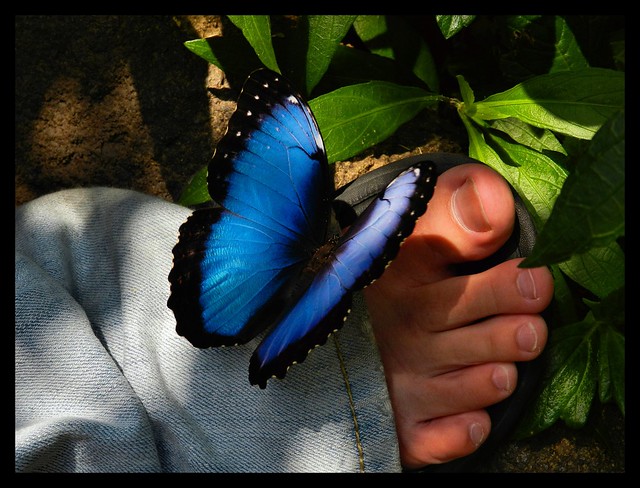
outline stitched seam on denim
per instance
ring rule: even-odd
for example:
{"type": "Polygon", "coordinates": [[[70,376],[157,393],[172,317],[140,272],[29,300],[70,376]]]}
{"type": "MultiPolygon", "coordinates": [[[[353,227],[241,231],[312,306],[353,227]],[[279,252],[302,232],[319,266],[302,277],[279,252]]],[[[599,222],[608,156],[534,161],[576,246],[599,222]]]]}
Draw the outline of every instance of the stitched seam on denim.
{"type": "Polygon", "coordinates": [[[343,358],[338,338],[338,331],[332,335],[335,346],[342,373],[349,402],[349,404],[353,421],[356,446],[358,451],[359,466],[360,472],[365,472],[364,456],[363,449],[360,439],[359,429],[355,407],[347,370],[343,358]]]}

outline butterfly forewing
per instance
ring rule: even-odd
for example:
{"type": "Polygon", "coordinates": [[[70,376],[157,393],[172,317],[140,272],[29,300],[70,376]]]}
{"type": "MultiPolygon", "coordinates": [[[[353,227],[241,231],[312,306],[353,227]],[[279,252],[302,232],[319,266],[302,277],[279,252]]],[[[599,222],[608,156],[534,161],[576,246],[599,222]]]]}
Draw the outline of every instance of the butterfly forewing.
{"type": "Polygon", "coordinates": [[[280,295],[286,284],[296,276],[300,267],[325,238],[330,214],[330,199],[333,188],[320,134],[306,102],[281,76],[267,70],[257,70],[248,78],[239,97],[237,109],[231,117],[227,132],[218,145],[208,171],[209,194],[222,208],[198,210],[181,228],[179,241],[174,250],[174,268],[170,275],[172,294],[168,303],[176,315],[178,332],[200,348],[246,342],[269,325],[283,299],[280,295]]]}
{"type": "Polygon", "coordinates": [[[324,240],[329,216],[333,185],[321,137],[316,123],[304,98],[296,92],[284,78],[268,70],[257,70],[247,79],[239,98],[237,108],[230,120],[227,133],[218,146],[209,168],[208,183],[210,196],[229,211],[271,226],[276,231],[285,234],[295,232],[294,240],[312,239],[306,246],[314,246],[324,240]]]}

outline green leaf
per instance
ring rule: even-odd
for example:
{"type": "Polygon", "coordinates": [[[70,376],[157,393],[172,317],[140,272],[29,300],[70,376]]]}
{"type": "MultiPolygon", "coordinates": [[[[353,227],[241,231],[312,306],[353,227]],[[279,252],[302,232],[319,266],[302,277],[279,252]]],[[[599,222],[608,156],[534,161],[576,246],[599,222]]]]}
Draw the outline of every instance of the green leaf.
{"type": "Polygon", "coordinates": [[[599,303],[590,304],[592,309],[582,321],[554,329],[550,337],[546,353],[550,362],[542,389],[532,408],[528,410],[516,433],[517,438],[533,435],[547,428],[560,418],[572,427],[582,427],[586,422],[597,388],[600,401],[604,402],[615,401],[624,416],[625,412],[625,338],[614,326],[625,319],[620,309],[624,310],[624,288],[619,288],[599,303]]]}
{"type": "Polygon", "coordinates": [[[503,161],[500,170],[507,179],[518,192],[534,209],[538,225],[543,224],[548,218],[567,176],[566,170],[547,155],[518,144],[512,143],[502,138],[496,136],[490,132],[487,138],[488,142],[499,151],[503,161]]]}
{"type": "Polygon", "coordinates": [[[537,266],[565,261],[573,254],[581,254],[593,247],[603,247],[625,233],[624,199],[625,195],[625,126],[624,111],[620,111],[600,129],[591,142],[588,150],[578,162],[574,170],[568,177],[550,216],[538,238],[532,253],[525,261],[525,266],[537,266]]]}
{"type": "Polygon", "coordinates": [[[585,301],[593,313],[596,319],[606,323],[613,327],[623,328],[625,323],[625,285],[621,286],[604,297],[601,301],[597,302],[586,300],[585,301]]]}
{"type": "Polygon", "coordinates": [[[183,191],[178,201],[179,204],[185,206],[193,206],[201,204],[211,200],[207,187],[207,178],[208,166],[204,166],[193,176],[183,191]]]}
{"type": "Polygon", "coordinates": [[[585,253],[572,256],[569,260],[559,264],[560,269],[574,281],[598,297],[604,297],[624,284],[625,276],[625,256],[617,243],[613,242],[607,246],[591,249],[585,253]]]}
{"type": "Polygon", "coordinates": [[[624,107],[624,73],[600,68],[589,68],[575,71],[562,71],[534,77],[504,92],[491,96],[480,102],[476,102],[474,116],[486,120],[515,117],[534,126],[548,129],[582,139],[590,139],[609,118],[624,107]]]}
{"type": "Polygon", "coordinates": [[[271,29],[269,15],[227,15],[232,23],[238,27],[255,51],[261,62],[268,68],[276,72],[280,72],[277,62],[271,39],[271,29]]]}
{"type": "Polygon", "coordinates": [[[553,403],[561,403],[560,418],[566,422],[568,426],[576,428],[582,426],[586,423],[596,390],[597,372],[597,348],[593,334],[595,327],[587,322],[586,327],[582,327],[564,339],[565,343],[561,344],[557,341],[557,353],[562,364],[550,383],[549,396],[554,396],[553,403]]]}
{"type": "MultiPolygon", "coordinates": [[[[488,136],[492,144],[485,143],[485,134],[462,111],[461,116],[469,135],[469,155],[484,162],[504,176],[524,199],[534,218],[536,224],[539,229],[550,214],[556,197],[559,193],[566,175],[565,171],[546,156],[523,146],[509,143],[501,139],[488,136]],[[513,159],[518,160],[520,167],[507,163],[513,159]]],[[[605,296],[617,288],[624,284],[625,256],[615,242],[608,246],[592,249],[580,255],[576,255],[559,265],[560,269],[574,281],[599,297],[605,296]]]]}
{"type": "Polygon", "coordinates": [[[224,71],[226,77],[232,85],[240,86],[244,81],[251,71],[263,66],[254,49],[240,30],[225,17],[221,17],[224,27],[224,35],[188,41],[184,43],[185,47],[195,54],[224,71]]]}
{"type": "MultiPolygon", "coordinates": [[[[523,146],[509,143],[499,138],[488,135],[490,145],[485,140],[485,130],[477,125],[465,112],[467,104],[459,106],[459,113],[469,135],[469,155],[485,163],[503,175],[516,189],[523,198],[533,216],[537,227],[540,228],[550,214],[555,200],[559,194],[567,174],[566,171],[546,156],[523,146]]],[[[592,249],[580,255],[576,255],[559,265],[560,269],[574,281],[599,297],[603,297],[624,284],[625,259],[624,254],[615,242],[605,247],[592,249]]]]}
{"type": "Polygon", "coordinates": [[[393,42],[388,31],[387,22],[387,16],[383,15],[360,15],[354,21],[353,26],[355,31],[363,42],[369,49],[373,53],[387,58],[394,59],[394,51],[393,42]]]}
{"type": "Polygon", "coordinates": [[[379,81],[385,81],[401,85],[407,85],[423,87],[423,83],[412,73],[400,66],[394,60],[373,54],[364,50],[341,45],[339,45],[336,50],[330,66],[321,81],[316,87],[314,91],[321,95],[348,85],[364,83],[374,80],[379,81]]]}
{"type": "Polygon", "coordinates": [[[475,18],[475,15],[436,15],[436,21],[440,30],[446,39],[448,39],[452,37],[463,29],[471,24],[475,18]]]}
{"type": "Polygon", "coordinates": [[[217,66],[222,69],[221,64],[214,53],[211,45],[207,39],[195,39],[193,40],[187,41],[184,43],[185,47],[193,53],[199,56],[208,62],[217,66]]]}
{"type": "Polygon", "coordinates": [[[555,30],[554,34],[555,44],[555,54],[549,72],[569,70],[577,70],[589,67],[589,63],[584,56],[576,39],[571,29],[564,18],[560,16],[554,16],[555,26],[555,30]]]}
{"type": "Polygon", "coordinates": [[[463,98],[464,105],[463,109],[466,115],[472,117],[475,112],[475,96],[473,91],[468,83],[462,75],[457,75],[456,78],[458,82],[460,89],[462,100],[463,98]]]}
{"type": "Polygon", "coordinates": [[[511,143],[494,135],[489,131],[485,133],[481,129],[477,128],[471,119],[467,117],[462,106],[461,116],[469,135],[469,155],[493,168],[507,180],[524,200],[532,214],[537,227],[541,228],[551,212],[554,202],[559,194],[567,174],[565,170],[552,159],[546,155],[522,145],[511,143]]]}
{"type": "Polygon", "coordinates": [[[353,15],[303,15],[297,19],[295,28],[289,30],[283,39],[279,39],[278,59],[284,59],[286,63],[286,68],[280,63],[289,79],[302,91],[309,95],[324,75],[332,60],[336,50],[357,16],[353,15]]]}
{"type": "Polygon", "coordinates": [[[541,129],[533,126],[513,117],[496,120],[491,123],[491,129],[499,130],[509,135],[514,141],[529,147],[539,152],[548,151],[554,151],[566,155],[566,151],[552,132],[546,129],[541,129]]]}
{"type": "Polygon", "coordinates": [[[625,410],[625,339],[622,332],[625,322],[625,287],[623,286],[608,295],[599,302],[586,302],[594,316],[602,325],[600,332],[600,346],[598,352],[599,378],[599,397],[602,404],[613,400],[617,403],[624,416],[625,410]]]}
{"type": "Polygon", "coordinates": [[[598,353],[599,375],[599,398],[602,403],[606,403],[613,400],[618,406],[622,414],[625,415],[625,336],[612,327],[607,326],[603,326],[600,335],[600,344],[598,353]]]}
{"type": "Polygon", "coordinates": [[[346,159],[385,139],[395,132],[400,126],[413,118],[423,109],[432,105],[439,100],[438,96],[419,88],[392,84],[387,82],[373,81],[372,82],[344,87],[311,100],[310,105],[320,128],[330,162],[346,159]]]}
{"type": "Polygon", "coordinates": [[[403,16],[363,15],[357,17],[353,25],[356,32],[360,38],[372,53],[395,60],[414,74],[420,79],[434,92],[440,91],[435,62],[428,47],[423,38],[403,16]]]}
{"type": "Polygon", "coordinates": [[[597,338],[598,326],[591,313],[583,321],[554,329],[550,337],[547,352],[550,361],[548,377],[538,397],[518,428],[516,435],[520,437],[533,435],[549,427],[559,419],[564,420],[570,427],[581,427],[586,421],[595,394],[598,375],[597,355],[598,343],[597,338]]]}
{"type": "Polygon", "coordinates": [[[567,324],[579,321],[579,317],[575,298],[564,274],[556,264],[550,266],[554,281],[554,297],[551,305],[552,309],[551,314],[554,323],[559,324],[567,324]]]}
{"type": "Polygon", "coordinates": [[[518,38],[522,37],[522,32],[524,31],[537,21],[539,21],[542,16],[540,15],[514,15],[506,17],[505,22],[505,26],[510,30],[516,33],[518,38]]]}
{"type": "Polygon", "coordinates": [[[500,59],[502,71],[511,79],[523,80],[541,74],[559,71],[572,70],[586,68],[590,66],[585,58],[570,26],[562,16],[547,16],[534,17],[526,16],[514,16],[507,19],[505,29],[512,30],[512,35],[508,38],[500,59]]]}

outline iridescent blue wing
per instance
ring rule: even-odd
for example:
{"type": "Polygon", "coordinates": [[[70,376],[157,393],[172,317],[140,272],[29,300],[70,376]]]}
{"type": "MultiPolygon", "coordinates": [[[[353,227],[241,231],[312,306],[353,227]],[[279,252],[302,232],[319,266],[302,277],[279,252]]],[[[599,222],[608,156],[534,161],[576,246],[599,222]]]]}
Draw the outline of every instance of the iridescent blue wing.
{"type": "Polygon", "coordinates": [[[274,377],[283,378],[290,365],[304,360],[311,349],[326,342],[328,336],[342,326],[351,305],[352,292],[363,288],[382,275],[385,268],[396,255],[402,242],[413,230],[416,221],[425,211],[434,189],[436,180],[435,167],[430,163],[422,163],[406,170],[391,182],[380,196],[374,200],[335,245],[313,278],[310,285],[298,300],[279,319],[276,326],[262,341],[251,358],[250,367],[250,382],[265,389],[268,378],[274,377]]]}
{"type": "Polygon", "coordinates": [[[221,207],[198,210],[182,225],[178,244],[174,247],[174,266],[170,274],[171,294],[168,304],[176,316],[178,332],[199,348],[244,343],[269,326],[288,300],[292,282],[318,246],[326,240],[333,186],[320,133],[306,101],[280,75],[264,69],[253,72],[246,81],[238,100],[237,108],[230,120],[227,132],[218,145],[208,169],[208,187],[211,198],[221,207]]]}

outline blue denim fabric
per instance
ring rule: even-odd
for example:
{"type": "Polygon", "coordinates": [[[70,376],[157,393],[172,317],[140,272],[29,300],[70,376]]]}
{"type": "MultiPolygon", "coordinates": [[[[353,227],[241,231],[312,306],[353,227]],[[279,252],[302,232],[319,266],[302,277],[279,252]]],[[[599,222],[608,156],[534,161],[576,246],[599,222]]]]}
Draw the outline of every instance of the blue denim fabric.
{"type": "Polygon", "coordinates": [[[78,472],[358,472],[363,461],[365,471],[400,471],[400,465],[395,427],[382,367],[361,297],[357,294],[353,310],[342,331],[323,346],[314,350],[304,362],[291,368],[283,381],[271,380],[265,391],[248,384],[248,361],[257,341],[239,347],[199,350],[175,332],[175,318],[166,305],[169,294],[168,275],[180,224],[188,217],[189,210],[156,198],[126,190],[95,188],[60,191],[26,204],[16,209],[15,314],[15,471],[78,472]],[[342,356],[350,387],[363,455],[359,453],[352,411],[338,353],[342,356]]]}

